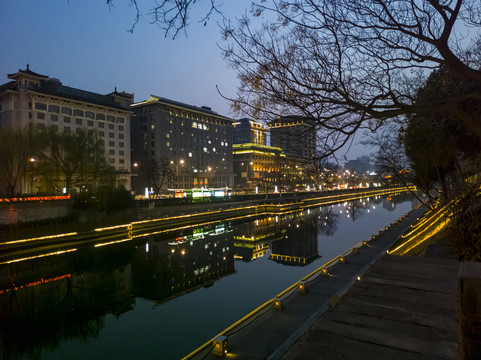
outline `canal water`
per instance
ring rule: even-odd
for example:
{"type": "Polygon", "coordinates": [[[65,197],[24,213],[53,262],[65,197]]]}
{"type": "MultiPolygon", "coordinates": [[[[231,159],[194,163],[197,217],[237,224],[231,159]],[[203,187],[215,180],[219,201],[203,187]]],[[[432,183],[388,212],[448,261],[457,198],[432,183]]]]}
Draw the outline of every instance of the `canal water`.
{"type": "Polygon", "coordinates": [[[146,237],[134,243],[130,242],[97,248],[83,248],[75,252],[40,258],[0,266],[0,332],[3,359],[180,359],[245,315],[342,252],[370,237],[417,205],[410,196],[405,194],[387,197],[373,197],[327,206],[313,208],[299,212],[208,225],[157,237],[146,237]]]}

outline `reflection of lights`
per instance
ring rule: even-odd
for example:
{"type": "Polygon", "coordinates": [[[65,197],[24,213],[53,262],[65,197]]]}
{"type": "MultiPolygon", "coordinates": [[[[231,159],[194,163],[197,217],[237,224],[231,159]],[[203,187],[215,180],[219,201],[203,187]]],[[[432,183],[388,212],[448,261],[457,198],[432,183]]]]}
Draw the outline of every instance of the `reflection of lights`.
{"type": "Polygon", "coordinates": [[[185,250],[182,250],[181,253],[183,255],[185,255],[185,250]]]}
{"type": "Polygon", "coordinates": [[[62,251],[58,251],[40,255],[34,256],[18,259],[2,262],[0,264],[7,264],[25,261],[28,260],[39,258],[56,255],[60,255],[62,254],[76,251],[78,249],[74,248],[76,249],[71,249],[62,251]]]}

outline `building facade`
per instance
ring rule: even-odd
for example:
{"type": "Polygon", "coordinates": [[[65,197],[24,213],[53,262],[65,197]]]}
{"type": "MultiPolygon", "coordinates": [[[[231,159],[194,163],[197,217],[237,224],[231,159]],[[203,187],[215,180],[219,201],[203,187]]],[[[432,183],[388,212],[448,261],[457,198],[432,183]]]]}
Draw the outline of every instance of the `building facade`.
{"type": "Polygon", "coordinates": [[[257,145],[267,145],[267,128],[263,125],[250,119],[244,118],[239,120],[233,124],[234,128],[234,144],[238,144],[251,143],[257,145]]]}
{"type": "Polygon", "coordinates": [[[160,171],[159,176],[165,177],[161,191],[207,188],[231,188],[233,184],[233,170],[232,154],[233,132],[233,119],[217,114],[208,107],[198,107],[151,95],[150,99],[131,105],[136,118],[132,123],[132,160],[139,170],[139,176],[134,178],[135,190],[141,194],[149,184],[145,176],[144,165],[154,161],[158,164],[164,164],[168,167],[168,171],[163,171],[157,167],[156,171],[160,171]]]}
{"type": "Polygon", "coordinates": [[[290,158],[298,159],[305,162],[314,159],[316,155],[316,142],[315,123],[313,120],[302,117],[291,116],[289,117],[284,117],[278,120],[270,122],[268,125],[270,129],[270,145],[272,146],[281,148],[286,156],[290,158]]]}
{"type": "MultiPolygon", "coordinates": [[[[48,128],[63,133],[74,133],[82,130],[88,133],[89,137],[98,137],[104,145],[103,152],[108,163],[115,168],[119,183],[130,189],[131,170],[130,165],[130,121],[132,113],[129,107],[133,100],[133,95],[128,93],[115,91],[105,95],[65,86],[57,79],[30,71],[28,64],[26,70],[20,70],[7,76],[11,81],[0,86],[0,129],[8,128],[23,129],[28,127],[40,131],[48,128]]],[[[21,192],[29,192],[33,189],[24,188],[21,192]]]]}
{"type": "Polygon", "coordinates": [[[276,186],[280,186],[282,172],[282,168],[285,163],[285,156],[280,148],[249,143],[243,144],[234,144],[233,148],[235,188],[238,190],[264,192],[271,192],[276,190],[276,186]]]}

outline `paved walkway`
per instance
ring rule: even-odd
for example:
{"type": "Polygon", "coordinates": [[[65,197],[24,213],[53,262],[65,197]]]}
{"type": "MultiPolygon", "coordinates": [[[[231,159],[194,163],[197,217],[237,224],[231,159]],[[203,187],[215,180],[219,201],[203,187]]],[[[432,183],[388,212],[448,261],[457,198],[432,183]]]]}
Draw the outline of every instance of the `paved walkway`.
{"type": "Polygon", "coordinates": [[[457,287],[457,279],[458,261],[452,260],[386,255],[357,283],[349,291],[336,307],[316,322],[282,359],[286,360],[303,359],[391,359],[458,359],[458,335],[457,318],[458,314],[457,287]]]}
{"type": "MultiPolygon", "coordinates": [[[[340,263],[330,270],[330,276],[320,276],[308,283],[308,293],[295,292],[282,298],[282,310],[277,310],[270,306],[226,333],[228,339],[229,357],[240,359],[278,359],[285,355],[285,359],[337,359],[342,358],[357,359],[440,358],[439,354],[444,354],[445,358],[454,358],[456,351],[456,318],[457,314],[456,291],[457,261],[394,257],[385,255],[386,251],[396,240],[425,211],[421,208],[411,213],[407,218],[359,249],[359,253],[348,256],[345,263],[340,263]],[[402,260],[411,262],[403,265],[402,260]],[[387,353],[392,349],[393,355],[387,353]]],[[[217,359],[210,352],[211,345],[191,358],[197,359],[217,359]]]]}

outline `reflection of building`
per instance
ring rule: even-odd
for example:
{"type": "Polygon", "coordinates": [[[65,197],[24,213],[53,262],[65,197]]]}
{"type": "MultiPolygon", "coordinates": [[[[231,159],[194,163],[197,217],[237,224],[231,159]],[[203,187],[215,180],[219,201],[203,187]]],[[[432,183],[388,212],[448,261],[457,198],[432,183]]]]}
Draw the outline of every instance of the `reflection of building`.
{"type": "Polygon", "coordinates": [[[247,118],[244,118],[239,120],[233,124],[234,128],[234,144],[247,144],[247,143],[259,145],[266,145],[266,140],[267,128],[263,125],[247,118]]]}
{"type": "Polygon", "coordinates": [[[394,211],[395,207],[396,208],[395,204],[391,199],[390,197],[386,198],[383,198],[382,200],[383,208],[389,211],[394,211]]]}
{"type": "MultiPolygon", "coordinates": [[[[163,159],[169,162],[171,170],[167,183],[167,187],[177,189],[208,188],[220,188],[231,187],[233,183],[232,166],[233,120],[218,114],[206,106],[198,107],[151,95],[148,100],[133,104],[132,108],[136,116],[132,124],[132,161],[138,164],[139,168],[153,159],[159,161],[163,159]]],[[[135,190],[140,193],[145,185],[135,179],[135,190]]]]}
{"type": "Polygon", "coordinates": [[[267,191],[273,184],[277,183],[279,179],[281,166],[285,157],[280,148],[258,145],[250,143],[244,144],[233,144],[234,171],[235,187],[258,187],[260,191],[267,191]]]}
{"type": "Polygon", "coordinates": [[[280,220],[279,216],[271,216],[257,219],[253,221],[237,225],[236,226],[234,232],[234,242],[236,257],[245,261],[255,260],[256,259],[262,257],[267,253],[269,244],[272,241],[282,238],[284,230],[280,229],[280,220]]]}
{"type": "Polygon", "coordinates": [[[203,286],[227,274],[234,272],[234,251],[232,231],[222,224],[220,225],[206,226],[195,229],[187,235],[180,235],[170,240],[155,241],[151,240],[146,242],[145,246],[139,247],[135,262],[133,278],[135,290],[138,295],[151,300],[162,301],[187,290],[192,290],[199,286],[203,286]]]}
{"type": "MultiPolygon", "coordinates": [[[[64,133],[74,133],[82,129],[91,137],[97,136],[104,144],[105,157],[112,166],[117,170],[119,180],[126,188],[130,188],[130,121],[131,113],[129,106],[133,100],[133,95],[128,93],[115,91],[104,95],[65,86],[59,80],[30,71],[28,64],[26,69],[7,75],[12,81],[0,86],[0,128],[12,127],[16,129],[22,129],[28,127],[40,131],[47,129],[64,133]]],[[[20,192],[29,192],[33,190],[44,191],[50,191],[50,189],[30,189],[26,183],[20,192]]]]}
{"type": "Polygon", "coordinates": [[[281,148],[288,158],[295,158],[306,161],[315,158],[316,150],[315,121],[303,117],[292,116],[279,119],[268,124],[270,128],[270,145],[281,148]]]}
{"type": "Polygon", "coordinates": [[[297,214],[294,218],[289,221],[286,234],[280,240],[272,242],[270,259],[284,264],[293,265],[300,265],[302,266],[311,262],[318,257],[317,223],[317,218],[313,215],[303,215],[297,214]]]}
{"type": "Polygon", "coordinates": [[[234,249],[231,230],[224,225],[218,224],[195,229],[171,239],[146,239],[145,243],[134,246],[111,246],[81,249],[74,253],[36,259],[32,261],[9,265],[7,272],[5,265],[0,276],[0,345],[3,357],[12,359],[23,358],[25,354],[41,354],[42,347],[49,348],[63,340],[75,338],[80,334],[84,340],[98,336],[104,324],[103,318],[107,313],[119,315],[133,309],[136,296],[159,302],[199,287],[209,285],[215,280],[234,271],[234,249]]]}

